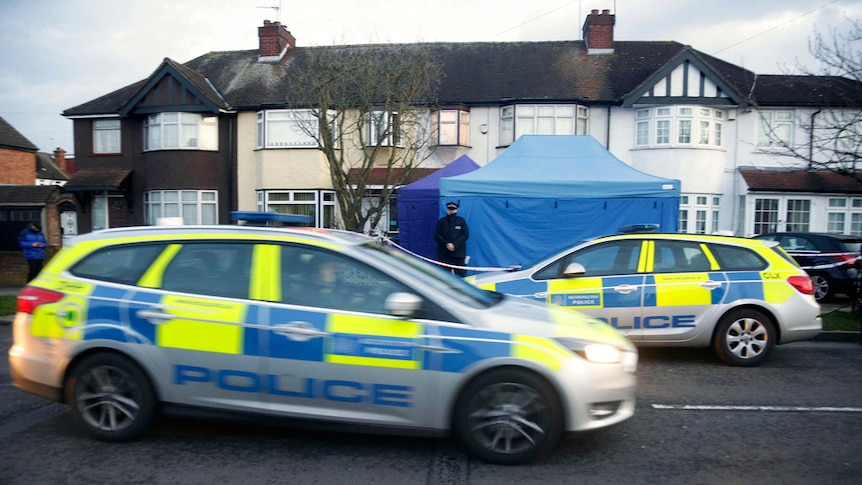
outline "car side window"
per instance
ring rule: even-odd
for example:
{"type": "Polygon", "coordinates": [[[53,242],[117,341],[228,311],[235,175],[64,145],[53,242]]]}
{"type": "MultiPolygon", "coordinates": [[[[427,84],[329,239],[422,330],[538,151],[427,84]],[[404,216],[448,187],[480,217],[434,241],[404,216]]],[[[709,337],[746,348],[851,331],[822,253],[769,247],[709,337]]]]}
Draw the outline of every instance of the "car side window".
{"type": "Polygon", "coordinates": [[[632,274],[637,272],[638,260],[640,256],[641,240],[627,240],[625,241],[616,241],[590,246],[569,254],[557,260],[536,273],[533,277],[539,280],[560,278],[566,267],[572,263],[580,263],[586,270],[585,276],[600,276],[626,274],[632,274]]]}
{"type": "Polygon", "coordinates": [[[780,244],[786,251],[817,251],[817,246],[807,238],[799,236],[783,236],[781,239],[780,244]]]}
{"type": "Polygon", "coordinates": [[[183,246],[166,267],[163,275],[161,288],[165,290],[235,298],[248,298],[253,245],[241,243],[188,243],[183,246]]]}
{"type": "Polygon", "coordinates": [[[282,303],[349,311],[377,313],[385,313],[385,300],[393,292],[411,292],[406,286],[383,273],[363,263],[343,255],[311,247],[286,245],[282,247],[281,263],[282,285],[282,303]]]}
{"type": "Polygon", "coordinates": [[[759,255],[755,252],[746,248],[734,246],[718,244],[712,244],[708,247],[717,260],[722,270],[731,271],[760,271],[768,267],[768,263],[759,255]]]}
{"type": "Polygon", "coordinates": [[[69,271],[76,276],[111,282],[135,285],[154,260],[165,248],[167,244],[134,244],[119,246],[107,247],[96,251],[74,265],[69,271]]]}
{"type": "Polygon", "coordinates": [[[657,273],[680,272],[701,272],[710,270],[709,260],[697,242],[660,240],[656,240],[654,244],[654,252],[653,271],[657,273]]]}

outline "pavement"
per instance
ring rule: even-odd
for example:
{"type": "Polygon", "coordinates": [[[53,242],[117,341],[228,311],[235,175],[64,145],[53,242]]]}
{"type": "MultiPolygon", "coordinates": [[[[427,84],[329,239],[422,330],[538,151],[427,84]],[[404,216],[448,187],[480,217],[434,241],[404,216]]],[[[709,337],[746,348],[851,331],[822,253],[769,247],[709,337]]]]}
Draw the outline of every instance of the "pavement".
{"type": "MultiPolygon", "coordinates": [[[[814,338],[815,341],[846,342],[857,342],[862,343],[862,332],[850,331],[823,331],[814,338]]],[[[821,304],[822,314],[827,314],[836,311],[841,311],[848,312],[852,311],[852,301],[848,299],[838,299],[832,302],[821,304]]],[[[0,284],[0,295],[17,295],[22,287],[0,284]]],[[[0,315],[0,325],[10,325],[14,319],[14,315],[0,315]]]]}

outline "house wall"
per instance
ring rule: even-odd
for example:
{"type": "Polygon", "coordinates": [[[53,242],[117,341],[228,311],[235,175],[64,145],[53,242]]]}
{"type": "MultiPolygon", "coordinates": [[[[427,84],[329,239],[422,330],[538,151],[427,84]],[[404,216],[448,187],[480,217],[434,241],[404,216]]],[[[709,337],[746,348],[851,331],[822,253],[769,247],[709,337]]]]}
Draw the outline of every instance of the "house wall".
{"type": "Polygon", "coordinates": [[[36,153],[26,151],[4,148],[0,147],[0,160],[2,160],[2,171],[0,171],[0,183],[4,184],[25,185],[35,185],[36,175],[36,153]]]}

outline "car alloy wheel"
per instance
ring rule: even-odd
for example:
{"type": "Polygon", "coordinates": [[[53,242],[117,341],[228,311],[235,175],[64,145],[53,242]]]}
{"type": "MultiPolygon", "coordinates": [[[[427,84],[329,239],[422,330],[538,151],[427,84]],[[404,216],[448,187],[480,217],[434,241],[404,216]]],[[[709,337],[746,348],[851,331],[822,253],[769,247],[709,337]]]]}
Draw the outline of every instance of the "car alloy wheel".
{"type": "Polygon", "coordinates": [[[150,383],[144,374],[135,364],[120,356],[112,354],[97,354],[87,358],[76,366],[67,384],[67,401],[71,407],[72,420],[89,435],[94,438],[105,441],[126,441],[137,437],[148,428],[153,419],[155,407],[150,383]]]}
{"type": "Polygon", "coordinates": [[[556,395],[542,379],[528,372],[514,369],[506,369],[483,375],[469,384],[462,395],[456,410],[456,429],[462,440],[472,452],[487,462],[501,464],[519,464],[534,461],[555,445],[561,434],[561,412],[556,395]]]}

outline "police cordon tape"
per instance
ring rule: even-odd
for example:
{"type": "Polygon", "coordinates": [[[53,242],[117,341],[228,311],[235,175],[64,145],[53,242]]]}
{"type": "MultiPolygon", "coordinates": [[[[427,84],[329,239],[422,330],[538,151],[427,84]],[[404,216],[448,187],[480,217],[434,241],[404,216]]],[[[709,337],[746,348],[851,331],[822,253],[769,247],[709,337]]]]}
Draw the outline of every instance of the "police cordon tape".
{"type": "Polygon", "coordinates": [[[521,269],[521,265],[515,265],[508,267],[475,267],[454,265],[434,260],[423,256],[409,250],[399,245],[387,237],[382,235],[378,236],[381,241],[398,249],[406,253],[430,263],[433,264],[450,269],[456,269],[481,272],[502,271],[516,271],[521,269]]]}
{"type": "Polygon", "coordinates": [[[847,265],[854,265],[862,261],[862,256],[856,253],[824,253],[804,251],[786,251],[790,256],[795,258],[796,256],[819,257],[839,257],[846,258],[834,263],[800,267],[805,270],[816,269],[827,269],[847,265]]]}

